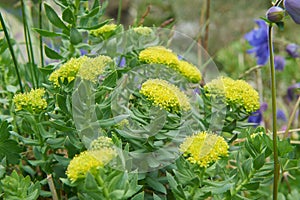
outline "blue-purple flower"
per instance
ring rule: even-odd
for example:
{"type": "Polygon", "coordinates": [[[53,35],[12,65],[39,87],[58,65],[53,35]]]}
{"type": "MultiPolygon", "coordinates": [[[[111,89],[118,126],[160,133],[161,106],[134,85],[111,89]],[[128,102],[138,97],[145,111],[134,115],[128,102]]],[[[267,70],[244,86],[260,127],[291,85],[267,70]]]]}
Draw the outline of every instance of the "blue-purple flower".
{"type": "Polygon", "coordinates": [[[263,20],[257,20],[255,21],[258,26],[259,27],[255,29],[246,34],[244,37],[249,43],[249,44],[254,47],[246,52],[249,53],[255,53],[255,57],[257,58],[257,64],[260,65],[264,65],[267,63],[269,56],[268,37],[268,27],[265,21],[263,20]]]}
{"type": "Polygon", "coordinates": [[[299,46],[297,44],[291,43],[290,45],[289,43],[286,47],[286,51],[291,57],[296,58],[300,56],[299,53],[298,48],[299,50],[299,46]]]}
{"type": "Polygon", "coordinates": [[[300,90],[300,82],[299,82],[297,83],[296,83],[288,87],[287,92],[287,98],[289,101],[293,101],[294,99],[298,98],[299,94],[299,91],[297,94],[296,90],[300,90]]]}
{"type": "Polygon", "coordinates": [[[276,115],[277,119],[282,121],[285,122],[287,121],[287,118],[283,110],[279,109],[278,108],[276,115]]]}
{"type": "Polygon", "coordinates": [[[116,63],[119,67],[123,68],[126,64],[126,60],[125,57],[118,57],[116,61],[116,63]]]}
{"type": "Polygon", "coordinates": [[[284,5],[286,10],[290,16],[291,16],[295,23],[300,24],[300,4],[299,0],[284,0],[284,5]]]}
{"type": "Polygon", "coordinates": [[[249,116],[248,121],[249,123],[253,123],[253,126],[256,127],[261,123],[263,118],[263,114],[262,113],[267,110],[268,106],[268,104],[266,103],[262,103],[259,110],[256,111],[251,114],[251,116],[249,116]]]}
{"type": "Polygon", "coordinates": [[[274,57],[274,61],[275,69],[279,71],[283,71],[283,70],[285,66],[285,61],[284,57],[277,55],[274,57]]]}

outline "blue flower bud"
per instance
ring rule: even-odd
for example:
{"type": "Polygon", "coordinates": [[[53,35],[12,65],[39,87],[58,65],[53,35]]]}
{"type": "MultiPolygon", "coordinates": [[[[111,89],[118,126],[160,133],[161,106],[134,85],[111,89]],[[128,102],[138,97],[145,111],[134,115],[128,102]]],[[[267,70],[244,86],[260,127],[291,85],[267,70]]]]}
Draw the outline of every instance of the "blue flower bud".
{"type": "Polygon", "coordinates": [[[288,44],[286,47],[286,51],[291,57],[296,58],[300,56],[298,51],[299,47],[297,44],[291,43],[292,44],[288,44]]]}
{"type": "Polygon", "coordinates": [[[285,11],[280,7],[276,6],[274,6],[272,7],[268,10],[266,14],[266,18],[271,22],[275,23],[279,22],[283,19],[285,11]]]}
{"type": "Polygon", "coordinates": [[[292,18],[295,22],[295,23],[300,24],[300,4],[299,0],[285,0],[284,3],[285,9],[286,9],[288,13],[292,18]]]}

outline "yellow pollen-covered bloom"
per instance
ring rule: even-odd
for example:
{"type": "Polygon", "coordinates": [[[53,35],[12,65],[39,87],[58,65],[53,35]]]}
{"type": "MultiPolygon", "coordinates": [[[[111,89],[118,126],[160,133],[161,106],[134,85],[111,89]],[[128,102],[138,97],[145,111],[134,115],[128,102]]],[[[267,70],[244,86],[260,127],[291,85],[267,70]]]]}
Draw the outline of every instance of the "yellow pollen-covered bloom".
{"type": "Polygon", "coordinates": [[[166,66],[168,68],[170,68],[174,70],[178,73],[185,77],[185,78],[191,82],[195,83],[199,82],[202,78],[202,77],[201,73],[197,67],[190,63],[186,61],[178,59],[177,55],[170,50],[162,46],[152,46],[154,47],[149,47],[139,53],[139,60],[146,63],[153,64],[162,64],[166,66]]]}
{"type": "Polygon", "coordinates": [[[94,58],[89,58],[84,62],[82,64],[78,72],[78,76],[85,80],[87,80],[91,81],[95,83],[96,82],[98,77],[103,73],[105,68],[108,64],[112,62],[112,60],[111,58],[107,56],[100,55],[94,58]]]}
{"type": "Polygon", "coordinates": [[[116,156],[116,152],[114,149],[110,148],[102,148],[102,149],[90,151],[85,151],[74,157],[70,162],[67,169],[66,173],[68,178],[73,182],[74,182],[78,179],[82,178],[86,178],[85,177],[88,171],[89,172],[93,173],[93,170],[95,170],[99,167],[102,167],[108,163],[116,156]]]}
{"type": "Polygon", "coordinates": [[[93,30],[90,31],[90,34],[96,37],[103,36],[105,34],[112,32],[116,30],[117,26],[116,24],[107,24],[97,29],[93,30]]]}
{"type": "Polygon", "coordinates": [[[212,133],[208,133],[204,131],[205,132],[200,132],[191,136],[186,138],[184,142],[180,145],[180,150],[183,154],[184,157],[190,162],[194,164],[198,164],[201,167],[207,168],[211,163],[215,162],[221,158],[221,157],[228,156],[228,149],[229,147],[226,141],[221,137],[217,135],[212,133]]]}
{"type": "Polygon", "coordinates": [[[18,94],[14,96],[13,101],[15,105],[15,110],[17,111],[21,110],[25,110],[36,113],[39,112],[47,107],[47,103],[45,99],[43,97],[45,93],[45,90],[40,88],[41,89],[33,89],[28,93],[18,94]]]}
{"type": "Polygon", "coordinates": [[[179,61],[179,63],[177,67],[177,71],[185,77],[190,81],[194,83],[201,81],[202,77],[201,73],[197,67],[185,61],[179,61]]]}
{"type": "Polygon", "coordinates": [[[176,54],[175,54],[169,49],[164,48],[166,47],[160,46],[152,46],[154,47],[149,47],[141,51],[139,55],[139,60],[146,63],[155,64],[161,64],[166,65],[171,67],[173,66],[177,66],[179,62],[179,61],[176,54]]]}
{"type": "Polygon", "coordinates": [[[153,32],[151,28],[147,27],[145,27],[139,26],[141,27],[137,27],[133,28],[133,31],[138,34],[141,35],[149,35],[153,32]]]}
{"type": "Polygon", "coordinates": [[[186,111],[190,109],[190,104],[188,99],[186,95],[177,87],[164,80],[158,79],[150,79],[145,82],[141,85],[140,93],[144,95],[148,100],[152,101],[154,105],[158,106],[168,111],[175,112],[181,111],[182,110],[186,111]]]}
{"type": "Polygon", "coordinates": [[[215,79],[211,81],[211,82],[204,86],[205,91],[207,92],[209,96],[216,97],[225,97],[225,100],[227,104],[234,104],[243,107],[248,113],[253,112],[259,109],[260,105],[259,101],[259,97],[258,93],[251,85],[246,82],[242,80],[234,80],[230,78],[226,77],[220,77],[222,78],[215,79]]]}
{"type": "Polygon", "coordinates": [[[52,83],[56,86],[59,86],[59,79],[63,82],[65,78],[69,80],[67,81],[70,82],[75,79],[76,76],[82,64],[88,60],[88,57],[84,56],[77,58],[72,58],[61,66],[60,68],[51,73],[51,74],[49,77],[49,81],[54,82],[52,83]]]}

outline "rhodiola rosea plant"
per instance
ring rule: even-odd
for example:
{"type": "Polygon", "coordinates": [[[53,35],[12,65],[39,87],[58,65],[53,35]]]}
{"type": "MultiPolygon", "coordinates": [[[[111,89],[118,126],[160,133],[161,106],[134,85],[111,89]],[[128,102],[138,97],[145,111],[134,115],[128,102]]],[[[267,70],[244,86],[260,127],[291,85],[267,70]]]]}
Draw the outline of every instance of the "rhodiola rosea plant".
{"type": "MultiPolygon", "coordinates": [[[[147,27],[137,23],[128,28],[112,20],[105,20],[104,16],[108,2],[76,0],[72,1],[58,0],[51,3],[40,1],[36,3],[39,16],[37,26],[31,26],[31,19],[26,1],[21,1],[27,58],[24,63],[19,60],[19,46],[10,33],[9,19],[0,14],[3,36],[1,43],[1,64],[6,74],[1,81],[2,96],[5,100],[1,109],[0,140],[0,194],[3,199],[184,199],[286,199],[298,199],[300,195],[299,188],[299,147],[292,145],[287,137],[277,138],[275,70],[272,42],[272,29],[275,24],[282,28],[284,8],[279,8],[282,2],[276,1],[264,20],[258,22],[258,26],[270,28],[266,31],[259,29],[247,34],[246,38],[253,47],[260,65],[266,64],[266,60],[270,59],[273,120],[272,131],[248,122],[249,117],[260,111],[262,104],[255,86],[243,80],[220,75],[213,61],[195,40],[174,30],[163,27],[147,27]]],[[[296,1],[285,0],[284,7],[295,22],[299,23],[299,7],[296,1]]]]}

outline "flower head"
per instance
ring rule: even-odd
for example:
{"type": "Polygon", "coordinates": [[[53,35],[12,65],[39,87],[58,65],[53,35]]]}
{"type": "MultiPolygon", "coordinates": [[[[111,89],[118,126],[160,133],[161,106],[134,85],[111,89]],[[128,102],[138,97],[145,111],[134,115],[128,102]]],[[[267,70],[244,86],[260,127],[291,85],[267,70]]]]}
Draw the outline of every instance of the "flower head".
{"type": "Polygon", "coordinates": [[[290,16],[291,16],[295,23],[300,24],[300,5],[299,0],[284,0],[284,4],[285,8],[290,16]]]}
{"type": "Polygon", "coordinates": [[[300,57],[299,52],[298,53],[299,46],[293,43],[289,44],[286,46],[286,51],[291,57],[295,58],[300,57]]]}
{"type": "Polygon", "coordinates": [[[153,32],[151,28],[147,27],[143,27],[142,26],[134,28],[133,27],[133,31],[138,34],[141,35],[149,35],[153,32]]]}
{"type": "Polygon", "coordinates": [[[168,111],[173,112],[177,112],[182,110],[186,111],[190,109],[190,106],[189,101],[186,95],[177,87],[164,80],[158,79],[150,79],[143,83],[141,87],[140,92],[142,94],[155,105],[160,107],[168,111]]]}
{"type": "Polygon", "coordinates": [[[197,67],[187,62],[182,60],[183,61],[179,61],[179,63],[177,67],[176,66],[177,71],[185,77],[190,81],[194,83],[201,81],[202,77],[201,73],[197,67]]]}
{"type": "Polygon", "coordinates": [[[97,29],[93,30],[90,31],[90,34],[96,37],[105,36],[107,34],[109,34],[116,30],[117,26],[116,24],[107,24],[97,29]]]}
{"type": "Polygon", "coordinates": [[[107,56],[100,55],[94,58],[87,58],[85,62],[83,62],[79,69],[78,73],[77,75],[81,78],[85,80],[88,80],[95,83],[100,75],[104,72],[104,68],[110,63],[112,62],[112,60],[111,58],[107,56]]]}
{"type": "Polygon", "coordinates": [[[155,64],[161,64],[169,66],[177,66],[179,61],[178,60],[177,55],[173,53],[170,49],[166,49],[165,47],[161,46],[152,46],[154,47],[149,47],[144,50],[141,51],[139,55],[139,60],[146,63],[155,64]]]}
{"type": "Polygon", "coordinates": [[[171,50],[161,46],[156,46],[152,47],[149,47],[139,53],[139,60],[146,63],[155,64],[162,64],[174,70],[191,82],[195,83],[199,82],[202,78],[202,77],[201,73],[197,67],[190,63],[186,61],[182,60],[182,58],[173,53],[171,50]]]}
{"type": "Polygon", "coordinates": [[[103,136],[98,137],[97,139],[92,141],[91,146],[91,150],[98,150],[104,148],[109,148],[113,147],[114,144],[111,138],[103,136]]]}
{"type": "Polygon", "coordinates": [[[70,82],[75,79],[76,76],[82,64],[88,60],[88,57],[84,56],[77,58],[72,58],[61,66],[61,67],[53,72],[52,73],[49,77],[49,81],[54,82],[52,83],[56,86],[59,86],[59,78],[63,83],[64,79],[67,79],[69,83],[70,82]]]}
{"type": "Polygon", "coordinates": [[[251,31],[245,35],[245,38],[253,48],[247,51],[249,53],[255,53],[255,55],[257,59],[257,64],[260,65],[264,65],[267,63],[269,55],[268,38],[268,28],[266,23],[262,20],[256,20],[256,22],[258,26],[259,27],[251,31]]]}
{"type": "Polygon", "coordinates": [[[279,109],[278,109],[276,114],[276,118],[279,120],[283,121],[284,122],[288,121],[287,120],[286,116],[283,110],[279,109]]]}
{"type": "Polygon", "coordinates": [[[240,106],[250,113],[255,111],[260,108],[259,97],[258,92],[254,90],[253,87],[246,82],[242,80],[234,80],[230,78],[226,77],[220,77],[222,78],[215,79],[210,82],[204,86],[204,88],[208,95],[214,97],[224,97],[225,101],[228,105],[232,104],[240,106]]]}
{"type": "Polygon", "coordinates": [[[43,89],[33,89],[28,93],[14,95],[13,101],[15,105],[15,109],[16,111],[23,110],[28,110],[26,111],[37,113],[41,111],[47,107],[47,103],[45,99],[43,97],[45,93],[45,90],[43,89]]]}
{"type": "Polygon", "coordinates": [[[69,179],[73,182],[81,178],[84,178],[88,172],[94,173],[94,172],[98,167],[102,167],[110,162],[116,155],[116,153],[114,149],[110,148],[102,148],[98,150],[89,151],[85,151],[74,157],[70,162],[67,169],[66,173],[69,179]]]}
{"type": "Polygon", "coordinates": [[[184,142],[180,145],[180,151],[183,152],[183,156],[187,158],[188,161],[192,163],[197,164],[201,167],[207,168],[211,163],[215,162],[224,156],[228,156],[228,149],[229,147],[226,141],[221,137],[216,135],[216,134],[204,132],[200,132],[191,136],[186,138],[184,142]]]}
{"type": "Polygon", "coordinates": [[[293,100],[298,98],[299,94],[299,91],[297,94],[296,90],[300,90],[300,82],[299,82],[297,83],[296,83],[288,87],[287,92],[287,97],[289,101],[293,101],[293,100]]]}
{"type": "Polygon", "coordinates": [[[284,13],[284,11],[281,7],[275,6],[272,7],[268,10],[266,14],[266,18],[271,22],[275,23],[279,22],[283,19],[285,11],[284,13]]]}
{"type": "Polygon", "coordinates": [[[276,55],[274,58],[274,61],[275,69],[279,71],[283,71],[283,70],[285,66],[285,59],[281,56],[276,55]]]}

